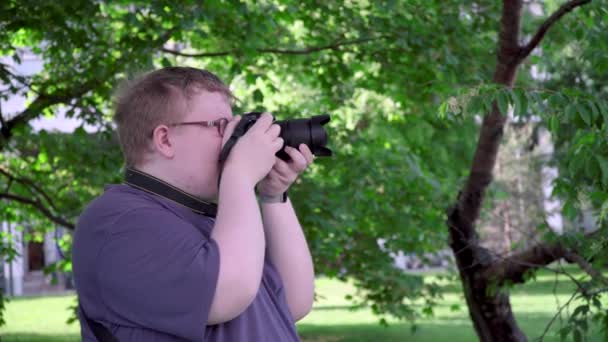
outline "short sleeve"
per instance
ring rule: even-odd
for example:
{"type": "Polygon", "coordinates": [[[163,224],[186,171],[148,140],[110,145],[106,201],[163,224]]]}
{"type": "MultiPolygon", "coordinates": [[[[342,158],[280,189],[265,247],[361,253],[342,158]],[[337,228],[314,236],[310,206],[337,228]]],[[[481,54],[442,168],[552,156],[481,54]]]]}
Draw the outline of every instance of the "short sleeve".
{"type": "Polygon", "coordinates": [[[142,209],[140,208],[121,216],[116,222],[115,233],[109,235],[97,261],[98,268],[97,277],[102,300],[108,312],[106,322],[120,325],[154,330],[190,340],[200,341],[204,336],[209,313],[216,287],[219,270],[219,249],[214,240],[206,238],[196,227],[171,212],[157,208],[142,209]]]}

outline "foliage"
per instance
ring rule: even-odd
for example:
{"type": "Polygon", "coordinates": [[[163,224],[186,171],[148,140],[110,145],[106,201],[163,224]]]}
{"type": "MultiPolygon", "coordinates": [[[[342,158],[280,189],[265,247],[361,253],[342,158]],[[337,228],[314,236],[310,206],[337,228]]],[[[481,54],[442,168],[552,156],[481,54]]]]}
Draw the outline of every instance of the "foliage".
{"type": "MultiPolygon", "coordinates": [[[[0,5],[0,60],[1,98],[18,95],[29,98],[26,107],[15,112],[0,112],[3,116],[0,167],[4,171],[0,186],[13,196],[0,204],[8,222],[29,222],[40,231],[73,224],[84,206],[109,183],[120,182],[122,166],[110,119],[112,90],[123,80],[140,72],[165,65],[191,65],[210,69],[229,82],[240,100],[235,107],[236,112],[263,108],[285,118],[331,113],[331,145],[337,156],[319,161],[291,192],[311,247],[318,273],[342,279],[352,278],[361,292],[353,298],[357,304],[369,304],[376,312],[413,320],[432,309],[441,295],[438,287],[394,269],[390,253],[403,252],[420,254],[446,249],[445,211],[468,172],[478,128],[476,121],[495,101],[502,111],[513,105],[516,118],[541,122],[551,130],[558,148],[554,162],[561,168],[555,195],[565,199],[564,213],[571,217],[579,212],[581,193],[605,216],[607,209],[608,162],[605,157],[607,105],[605,94],[606,8],[601,0],[563,19],[547,37],[542,53],[533,55],[520,69],[517,87],[507,90],[490,84],[501,8],[497,1],[374,1],[346,2],[280,1],[181,2],[75,1],[46,2],[9,0],[0,5]],[[62,113],[97,128],[96,133],[87,133],[84,125],[71,134],[32,130],[31,121],[41,117],[54,117],[62,113]],[[41,61],[43,69],[31,75],[20,75],[14,67],[33,55],[41,61]],[[423,309],[412,304],[422,297],[427,303],[423,309]]],[[[543,19],[526,8],[524,35],[531,35],[543,19]]],[[[588,258],[602,256],[605,239],[586,249],[588,258]]],[[[541,8],[550,14],[560,3],[548,0],[541,8]]]]}

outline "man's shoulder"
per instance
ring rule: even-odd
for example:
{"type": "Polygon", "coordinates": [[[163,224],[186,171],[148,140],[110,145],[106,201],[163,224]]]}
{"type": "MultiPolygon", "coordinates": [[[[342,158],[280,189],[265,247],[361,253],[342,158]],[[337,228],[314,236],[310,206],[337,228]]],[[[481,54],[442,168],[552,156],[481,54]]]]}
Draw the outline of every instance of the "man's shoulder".
{"type": "Polygon", "coordinates": [[[163,218],[163,221],[170,220],[182,221],[179,213],[162,201],[155,196],[123,184],[118,185],[109,185],[102,194],[90,202],[80,215],[77,225],[77,229],[84,228],[92,233],[97,230],[110,233],[119,228],[123,229],[127,227],[119,227],[119,224],[127,222],[133,224],[140,222],[145,221],[150,225],[154,225],[155,219],[163,218]]]}
{"type": "Polygon", "coordinates": [[[154,200],[151,196],[144,193],[127,185],[121,184],[115,185],[108,185],[102,194],[90,202],[82,213],[83,216],[95,216],[102,215],[106,217],[113,216],[132,211],[150,209],[157,209],[162,206],[159,202],[154,200]]]}

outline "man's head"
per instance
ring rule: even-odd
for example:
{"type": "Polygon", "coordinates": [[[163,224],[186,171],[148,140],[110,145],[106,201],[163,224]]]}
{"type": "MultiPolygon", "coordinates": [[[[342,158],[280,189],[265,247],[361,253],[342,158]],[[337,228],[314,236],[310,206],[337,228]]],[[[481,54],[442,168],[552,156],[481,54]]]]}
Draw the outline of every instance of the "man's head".
{"type": "Polygon", "coordinates": [[[125,85],[116,97],[114,119],[117,125],[119,138],[127,166],[134,167],[147,171],[193,194],[206,198],[214,198],[217,194],[218,158],[222,139],[217,126],[206,127],[203,122],[215,121],[224,118],[229,120],[232,116],[231,105],[232,95],[227,86],[216,76],[208,71],[186,67],[168,67],[148,73],[125,85]]]}

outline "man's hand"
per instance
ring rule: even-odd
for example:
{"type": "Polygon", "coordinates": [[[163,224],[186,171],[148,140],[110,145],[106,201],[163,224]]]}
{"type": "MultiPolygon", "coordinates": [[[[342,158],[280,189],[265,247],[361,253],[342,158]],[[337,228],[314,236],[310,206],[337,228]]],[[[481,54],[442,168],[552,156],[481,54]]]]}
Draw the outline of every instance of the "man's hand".
{"type": "MultiPolygon", "coordinates": [[[[236,143],[227,159],[224,169],[225,173],[229,173],[226,169],[231,169],[235,170],[239,177],[250,179],[252,187],[268,174],[273,166],[276,158],[275,155],[283,146],[283,139],[279,137],[280,131],[280,126],[273,123],[273,117],[268,113],[264,113],[256,122],[236,143]]],[[[226,129],[223,140],[222,147],[231,135],[241,118],[239,115],[229,123],[226,129]]]]}
{"type": "Polygon", "coordinates": [[[275,163],[270,171],[258,184],[258,193],[268,196],[277,196],[283,194],[295,181],[301,173],[305,171],[315,158],[309,148],[306,144],[300,144],[299,150],[289,146],[285,146],[285,151],[291,158],[288,163],[276,157],[275,163]]]}

